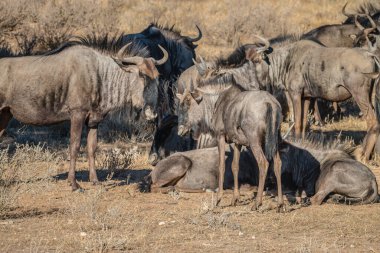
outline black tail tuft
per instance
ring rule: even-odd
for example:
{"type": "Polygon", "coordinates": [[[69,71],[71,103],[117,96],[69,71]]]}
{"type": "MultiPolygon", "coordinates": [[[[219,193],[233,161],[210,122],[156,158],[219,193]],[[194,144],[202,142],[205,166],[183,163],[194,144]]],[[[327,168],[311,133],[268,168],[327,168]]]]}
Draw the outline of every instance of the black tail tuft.
{"type": "Polygon", "coordinates": [[[279,132],[281,120],[281,115],[274,114],[272,106],[268,103],[267,105],[266,118],[267,127],[265,135],[265,139],[264,152],[266,157],[268,161],[271,161],[272,159],[275,155],[278,149],[278,144],[281,137],[279,132]]]}

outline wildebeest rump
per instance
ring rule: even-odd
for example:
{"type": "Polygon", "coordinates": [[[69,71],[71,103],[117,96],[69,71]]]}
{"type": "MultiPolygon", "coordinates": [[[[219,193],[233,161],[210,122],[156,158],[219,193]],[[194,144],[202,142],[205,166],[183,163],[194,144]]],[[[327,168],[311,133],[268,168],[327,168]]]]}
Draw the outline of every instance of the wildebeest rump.
{"type": "Polygon", "coordinates": [[[94,37],[89,37],[67,42],[57,49],[41,56],[31,56],[7,58],[0,59],[0,131],[4,130],[12,117],[23,123],[37,125],[44,125],[53,124],[65,121],[70,121],[70,167],[68,178],[73,190],[80,188],[75,179],[75,171],[76,157],[79,150],[83,124],[88,126],[87,144],[90,173],[90,180],[96,184],[98,180],[95,169],[95,151],[97,143],[97,126],[109,112],[128,104],[137,109],[142,109],[147,119],[153,120],[156,116],[158,73],[155,64],[163,64],[169,55],[163,50],[165,56],[160,60],[139,56],[139,52],[132,48],[127,52],[129,44],[121,48],[121,38],[110,40],[94,37]]]}

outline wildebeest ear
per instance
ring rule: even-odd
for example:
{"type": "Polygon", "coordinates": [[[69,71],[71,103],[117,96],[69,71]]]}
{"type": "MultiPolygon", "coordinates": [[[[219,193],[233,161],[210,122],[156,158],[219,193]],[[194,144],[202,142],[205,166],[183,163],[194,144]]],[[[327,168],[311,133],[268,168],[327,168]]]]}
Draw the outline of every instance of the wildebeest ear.
{"type": "Polygon", "coordinates": [[[152,79],[156,79],[159,75],[159,73],[155,65],[152,61],[148,59],[144,59],[143,63],[137,66],[139,67],[140,72],[152,79]]]}
{"type": "Polygon", "coordinates": [[[193,98],[198,104],[202,101],[203,97],[202,92],[200,90],[196,89],[194,90],[196,91],[193,91],[190,93],[193,98]]]}
{"type": "Polygon", "coordinates": [[[249,60],[254,61],[258,55],[256,49],[254,48],[250,48],[246,50],[245,53],[246,60],[249,60]]]}
{"type": "Polygon", "coordinates": [[[354,42],[356,40],[357,36],[358,35],[352,34],[349,35],[349,36],[354,42]]]}

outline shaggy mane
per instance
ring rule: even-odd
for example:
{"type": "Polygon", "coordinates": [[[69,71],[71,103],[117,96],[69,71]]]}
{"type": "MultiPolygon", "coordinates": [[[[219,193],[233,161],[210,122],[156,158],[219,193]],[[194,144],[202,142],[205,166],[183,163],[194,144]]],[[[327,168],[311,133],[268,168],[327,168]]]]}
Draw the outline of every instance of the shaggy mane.
{"type": "MultiPolygon", "coordinates": [[[[70,40],[62,44],[57,48],[50,51],[43,55],[52,55],[57,54],[73,46],[80,45],[92,48],[104,54],[113,56],[124,46],[123,39],[124,34],[110,36],[109,34],[101,35],[92,34],[84,37],[77,36],[73,36],[70,40]]],[[[124,54],[127,56],[135,56],[148,57],[149,53],[145,48],[141,48],[141,46],[132,44],[125,50],[124,54]]]]}

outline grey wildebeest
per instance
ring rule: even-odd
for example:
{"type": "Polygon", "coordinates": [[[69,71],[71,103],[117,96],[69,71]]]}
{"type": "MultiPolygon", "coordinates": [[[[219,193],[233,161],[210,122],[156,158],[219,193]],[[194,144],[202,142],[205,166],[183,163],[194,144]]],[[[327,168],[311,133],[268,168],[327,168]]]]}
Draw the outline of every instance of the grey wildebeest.
{"type": "MultiPolygon", "coordinates": [[[[202,32],[197,25],[198,35],[194,38],[184,36],[177,30],[173,27],[166,27],[156,23],[152,23],[140,33],[124,35],[122,39],[124,44],[132,42],[133,45],[137,45],[147,50],[149,56],[158,59],[162,58],[162,53],[158,46],[161,45],[169,54],[169,59],[162,65],[157,68],[160,75],[160,88],[159,93],[160,99],[160,103],[168,103],[165,105],[159,105],[162,106],[160,114],[172,114],[175,108],[174,101],[174,92],[177,78],[181,75],[181,73],[193,65],[192,59],[196,59],[195,51],[196,45],[193,44],[202,38],[202,32]],[[169,101],[163,101],[167,96],[169,101]],[[165,83],[167,83],[167,87],[163,87],[165,83]]],[[[165,115],[158,116],[162,119],[165,115]]]]}
{"type": "MultiPolygon", "coordinates": [[[[203,192],[207,190],[216,190],[218,186],[219,173],[218,166],[218,147],[206,148],[176,153],[158,162],[150,175],[151,191],[154,192],[158,191],[163,192],[172,189],[187,192],[203,192]]],[[[257,177],[258,173],[257,165],[249,150],[243,148],[239,161],[239,167],[240,167],[238,180],[240,185],[248,184],[252,186],[257,184],[257,177]]],[[[234,185],[232,173],[233,147],[228,146],[225,154],[226,164],[224,189],[230,189],[234,185]]]]}
{"type": "Polygon", "coordinates": [[[95,151],[97,144],[97,126],[109,112],[128,104],[137,109],[142,110],[148,120],[153,120],[157,115],[155,111],[157,102],[158,72],[155,65],[163,64],[168,57],[167,52],[163,49],[164,57],[159,60],[143,57],[136,48],[128,49],[128,44],[121,48],[121,38],[110,40],[93,37],[89,37],[67,42],[58,48],[44,55],[7,58],[0,59],[0,110],[0,131],[4,130],[12,117],[23,123],[37,125],[44,125],[53,124],[65,121],[70,121],[70,167],[68,175],[68,180],[74,191],[80,187],[75,178],[76,157],[79,150],[82,130],[84,123],[88,128],[87,143],[90,181],[97,183],[98,179],[95,168],[95,151]]]}
{"type": "MultiPolygon", "coordinates": [[[[219,203],[223,195],[223,188],[225,168],[225,142],[234,143],[234,152],[232,166],[234,181],[234,192],[232,201],[232,205],[235,205],[239,198],[238,176],[239,168],[239,158],[242,145],[250,148],[258,164],[260,173],[257,198],[253,207],[255,209],[261,205],[264,186],[264,182],[270,162],[274,162],[274,170],[277,180],[277,184],[279,196],[279,209],[283,204],[280,173],[281,165],[278,150],[278,141],[281,139],[280,134],[280,124],[282,120],[281,107],[277,100],[267,92],[256,89],[258,83],[255,76],[244,76],[240,78],[236,75],[232,75],[232,78],[228,78],[229,75],[221,74],[230,80],[230,86],[223,91],[219,93],[208,95],[204,91],[205,86],[200,86],[192,92],[188,92],[184,94],[177,94],[180,100],[179,107],[179,134],[183,134],[194,125],[199,125],[202,123],[204,127],[208,127],[216,137],[218,142],[219,158],[219,187],[217,203],[219,203]],[[216,99],[204,99],[204,96],[216,97],[216,99]],[[254,78],[247,83],[248,77],[254,78]],[[196,111],[201,108],[201,113],[196,111]]],[[[266,45],[261,48],[256,48],[255,51],[251,51],[251,56],[260,61],[263,52],[269,48],[269,41],[262,39],[266,45]]],[[[248,62],[237,70],[237,72],[242,72],[251,67],[252,62],[248,62]]],[[[213,86],[220,88],[220,82],[212,85],[208,79],[206,81],[208,88],[214,89],[213,86]]]]}
{"type": "MultiPolygon", "coordinates": [[[[304,136],[307,119],[307,114],[311,98],[321,98],[330,101],[340,102],[352,97],[358,105],[367,122],[367,134],[363,142],[363,156],[368,160],[372,152],[379,133],[379,118],[376,114],[370,100],[372,91],[376,80],[379,76],[378,58],[373,54],[364,49],[356,48],[327,48],[315,42],[306,40],[301,40],[296,42],[290,43],[276,48],[273,53],[267,56],[269,60],[270,64],[265,61],[254,65],[257,76],[260,83],[276,86],[280,86],[289,93],[292,102],[295,119],[295,134],[297,138],[301,138],[301,129],[304,136]]],[[[380,96],[380,88],[375,88],[377,97],[380,96]]],[[[378,98],[375,103],[380,103],[378,98]]]]}
{"type": "MultiPolygon", "coordinates": [[[[376,202],[378,195],[376,178],[369,168],[351,157],[353,148],[346,144],[340,143],[325,144],[320,142],[306,140],[304,141],[289,142],[283,141],[279,146],[281,161],[282,186],[286,189],[296,192],[306,191],[307,197],[311,197],[311,204],[319,204],[330,195],[335,194],[343,197],[351,203],[359,203],[364,204],[376,202]]],[[[149,176],[149,181],[152,192],[165,192],[172,189],[188,192],[203,192],[208,189],[216,190],[218,186],[219,171],[218,166],[218,151],[217,147],[195,150],[173,154],[159,162],[149,176]]],[[[257,174],[258,170],[257,163],[249,150],[243,148],[239,162],[239,183],[257,187],[257,174]]],[[[226,150],[226,165],[224,189],[229,189],[233,187],[232,163],[233,157],[233,147],[229,146],[226,150]]]]}

